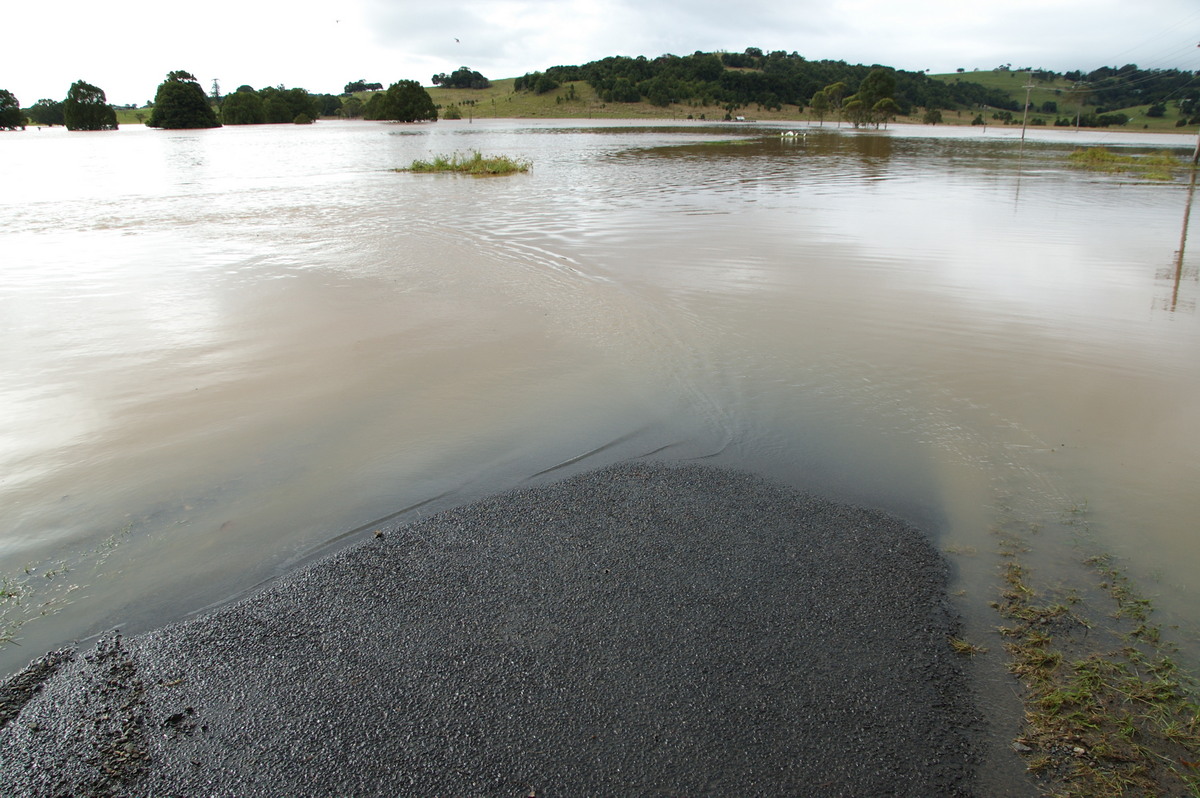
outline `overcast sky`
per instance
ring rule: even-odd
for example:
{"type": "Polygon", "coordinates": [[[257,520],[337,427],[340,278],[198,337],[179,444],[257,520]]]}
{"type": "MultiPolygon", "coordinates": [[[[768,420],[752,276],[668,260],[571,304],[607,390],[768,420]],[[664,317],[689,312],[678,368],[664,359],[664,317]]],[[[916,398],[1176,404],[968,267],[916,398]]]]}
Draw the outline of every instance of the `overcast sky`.
{"type": "Polygon", "coordinates": [[[225,93],[243,84],[301,86],[312,92],[340,93],[345,83],[358,79],[385,84],[409,78],[430,86],[431,75],[466,65],[495,80],[562,64],[581,64],[611,55],[685,55],[697,51],[741,51],[748,47],[796,52],[811,60],[830,59],[937,72],[991,68],[1004,63],[1063,71],[1126,64],[1200,70],[1200,0],[790,0],[781,3],[762,0],[219,0],[190,4],[145,0],[4,0],[0,10],[0,88],[11,90],[25,107],[43,97],[62,100],[72,82],[81,78],[105,90],[112,104],[146,103],[168,71],[180,69],[194,73],[207,90],[216,77],[225,93]]]}

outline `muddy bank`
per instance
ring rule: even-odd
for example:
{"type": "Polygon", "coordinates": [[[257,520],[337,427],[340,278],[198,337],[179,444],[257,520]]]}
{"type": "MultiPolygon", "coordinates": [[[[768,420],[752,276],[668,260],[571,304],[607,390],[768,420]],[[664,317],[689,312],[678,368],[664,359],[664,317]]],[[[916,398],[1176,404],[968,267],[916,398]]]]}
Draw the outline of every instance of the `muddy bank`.
{"type": "Polygon", "coordinates": [[[745,474],[707,468],[633,463],[592,472],[549,486],[501,495],[383,534],[285,578],[259,594],[201,618],[134,638],[111,636],[89,651],[59,656],[5,682],[0,700],[9,709],[0,739],[6,795],[74,794],[527,796],[642,795],[971,795],[979,752],[975,714],[960,665],[946,642],[956,623],[945,602],[945,565],[919,531],[883,514],[819,501],[745,474]]]}

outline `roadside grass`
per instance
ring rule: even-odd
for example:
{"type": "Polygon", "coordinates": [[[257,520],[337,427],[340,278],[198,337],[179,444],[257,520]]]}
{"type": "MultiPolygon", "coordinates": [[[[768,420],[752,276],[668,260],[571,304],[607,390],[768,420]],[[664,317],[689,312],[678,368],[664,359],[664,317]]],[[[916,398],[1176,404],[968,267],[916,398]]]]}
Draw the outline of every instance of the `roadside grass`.
{"type": "Polygon", "coordinates": [[[474,151],[470,156],[457,153],[448,156],[442,155],[435,156],[432,161],[414,160],[408,168],[396,168],[397,172],[432,173],[459,173],[478,177],[499,176],[527,172],[532,166],[531,161],[503,156],[484,157],[480,151],[474,151]]]}
{"type": "MultiPolygon", "coordinates": [[[[1139,594],[1109,555],[1092,556],[1083,561],[1097,580],[1095,597],[1085,602],[1074,589],[1043,591],[1035,588],[1022,555],[1029,551],[1027,531],[1015,526],[997,530],[1002,568],[1001,596],[992,606],[1005,621],[998,629],[1010,658],[1008,668],[1023,684],[1024,725],[1013,745],[1045,794],[1065,798],[1112,798],[1148,795],[1182,795],[1200,798],[1200,692],[1196,681],[1171,657],[1175,649],[1164,641],[1161,628],[1152,621],[1153,603],[1139,594]]],[[[1080,524],[1078,513],[1063,524],[1080,524]]]]}

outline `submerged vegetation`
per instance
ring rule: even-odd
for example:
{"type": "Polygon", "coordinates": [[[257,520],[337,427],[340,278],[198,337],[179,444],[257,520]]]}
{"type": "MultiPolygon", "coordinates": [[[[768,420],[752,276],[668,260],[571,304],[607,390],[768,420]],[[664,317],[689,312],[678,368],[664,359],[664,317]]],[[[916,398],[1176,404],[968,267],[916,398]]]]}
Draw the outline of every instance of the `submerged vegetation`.
{"type": "Polygon", "coordinates": [[[20,632],[23,626],[33,620],[50,616],[61,611],[76,599],[89,580],[94,578],[114,551],[130,538],[134,526],[132,521],[123,528],[111,534],[95,547],[73,559],[50,560],[26,564],[19,572],[0,574],[0,647],[7,645],[20,645],[20,632]]]}
{"type": "Polygon", "coordinates": [[[994,607],[1006,622],[999,630],[1011,659],[1008,667],[1024,686],[1025,723],[1013,746],[1047,795],[1068,796],[1200,795],[1200,697],[1196,683],[1171,657],[1174,649],[1163,641],[1160,627],[1151,621],[1152,603],[1139,595],[1107,554],[1084,561],[1099,580],[1095,597],[1085,602],[1075,590],[1037,591],[1020,556],[1029,550],[1023,530],[999,529],[1004,588],[994,607]]]}
{"type": "Polygon", "coordinates": [[[478,150],[468,155],[464,155],[456,153],[449,156],[442,155],[436,156],[430,161],[414,160],[409,168],[399,168],[394,171],[400,172],[431,173],[453,172],[477,176],[498,176],[529,171],[532,165],[531,161],[503,156],[484,157],[478,150]]]}
{"type": "Polygon", "coordinates": [[[1094,147],[1085,149],[1077,149],[1068,156],[1069,163],[1073,166],[1091,171],[1114,173],[1132,173],[1148,179],[1163,180],[1171,180],[1175,172],[1187,168],[1181,160],[1169,153],[1161,151],[1145,155],[1123,154],[1114,153],[1103,147],[1094,147]]]}

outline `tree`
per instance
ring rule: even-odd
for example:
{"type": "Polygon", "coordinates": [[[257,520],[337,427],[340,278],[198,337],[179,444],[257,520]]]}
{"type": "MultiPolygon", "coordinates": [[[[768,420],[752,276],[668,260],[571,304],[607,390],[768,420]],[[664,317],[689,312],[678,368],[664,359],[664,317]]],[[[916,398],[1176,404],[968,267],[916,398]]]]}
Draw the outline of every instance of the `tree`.
{"type": "Polygon", "coordinates": [[[264,104],[266,120],[269,123],[277,124],[290,122],[295,117],[287,103],[280,95],[269,95],[264,104]]]}
{"type": "Polygon", "coordinates": [[[889,70],[875,68],[860,82],[857,95],[866,107],[872,107],[881,99],[894,97],[896,83],[894,74],[889,70]]]}
{"type": "Polygon", "coordinates": [[[901,113],[901,109],[897,103],[890,97],[884,97],[876,102],[872,107],[871,112],[872,119],[877,128],[881,122],[885,125],[888,121],[893,119],[901,113]]]}
{"type": "Polygon", "coordinates": [[[813,113],[817,118],[822,127],[825,116],[830,112],[831,105],[828,94],[823,90],[815,93],[811,98],[810,102],[813,113]]]}
{"type": "Polygon", "coordinates": [[[926,124],[935,125],[943,122],[943,117],[940,109],[934,108],[927,108],[923,116],[923,122],[926,124]]]}
{"type": "Polygon", "coordinates": [[[105,92],[97,87],[80,80],[72,84],[63,105],[64,123],[68,130],[96,131],[101,130],[116,130],[118,126],[114,109],[106,101],[105,92]]]}
{"type": "Polygon", "coordinates": [[[432,99],[426,90],[413,80],[403,80],[389,86],[386,93],[374,95],[367,103],[364,114],[367,119],[388,120],[406,122],[425,121],[436,121],[438,114],[432,99]]]}
{"type": "Polygon", "coordinates": [[[266,122],[266,115],[261,96],[248,86],[239,87],[238,91],[225,97],[221,110],[221,119],[223,123],[232,125],[261,124],[266,122]]]}
{"type": "Polygon", "coordinates": [[[319,116],[334,116],[339,114],[342,106],[342,101],[339,96],[330,94],[312,95],[314,108],[319,111],[319,116]]]}
{"type": "Polygon", "coordinates": [[[843,108],[842,101],[846,94],[848,87],[844,82],[839,81],[832,84],[827,85],[823,90],[827,97],[831,107],[838,115],[839,127],[843,112],[843,108]]]}
{"type": "Polygon", "coordinates": [[[875,67],[861,82],[857,93],[849,97],[843,109],[844,115],[856,128],[866,124],[872,124],[877,127],[902,111],[893,98],[896,83],[894,74],[889,70],[875,67]]]}
{"type": "Polygon", "coordinates": [[[641,97],[641,93],[635,84],[628,77],[618,77],[613,83],[612,87],[605,97],[606,101],[617,102],[627,102],[632,103],[640,101],[641,97]]]}
{"type": "Polygon", "coordinates": [[[314,119],[322,114],[316,98],[301,87],[288,89],[281,85],[276,87],[266,87],[258,91],[264,103],[268,123],[291,123],[297,115],[302,114],[314,119]]]}
{"type": "Polygon", "coordinates": [[[374,93],[363,106],[362,111],[362,116],[368,120],[380,120],[389,118],[386,114],[385,108],[387,99],[385,93],[374,93]]]}
{"type": "Polygon", "coordinates": [[[842,114],[856,129],[869,121],[869,110],[867,107],[857,95],[852,95],[844,104],[842,108],[842,114]]]}
{"type": "Polygon", "coordinates": [[[21,110],[19,102],[11,92],[5,89],[0,89],[0,130],[7,130],[24,129],[26,120],[25,114],[21,110]]]}
{"type": "Polygon", "coordinates": [[[151,127],[167,129],[191,129],[212,128],[221,126],[206,94],[193,75],[184,71],[173,71],[167,74],[166,80],[158,86],[150,119],[146,124],[151,127]]]}
{"type": "Polygon", "coordinates": [[[472,70],[468,67],[462,66],[449,75],[441,73],[432,76],[433,85],[441,85],[447,88],[482,89],[489,88],[491,84],[489,80],[480,73],[472,70]]]}
{"type": "Polygon", "coordinates": [[[35,124],[52,126],[58,124],[64,124],[62,102],[45,99],[40,99],[28,109],[28,116],[35,124]]]}
{"type": "Polygon", "coordinates": [[[359,98],[351,96],[344,100],[338,113],[344,118],[357,118],[363,115],[364,103],[359,98]]]}
{"type": "Polygon", "coordinates": [[[382,89],[381,83],[367,83],[362,79],[350,82],[344,86],[343,94],[351,94],[368,91],[378,91],[382,89]]]}

